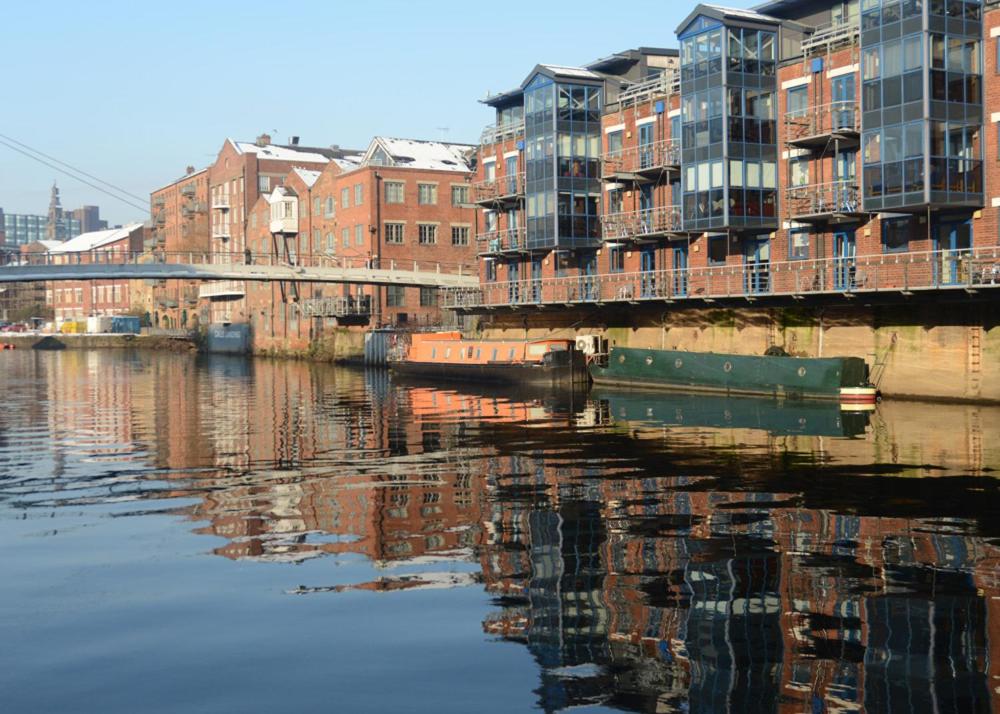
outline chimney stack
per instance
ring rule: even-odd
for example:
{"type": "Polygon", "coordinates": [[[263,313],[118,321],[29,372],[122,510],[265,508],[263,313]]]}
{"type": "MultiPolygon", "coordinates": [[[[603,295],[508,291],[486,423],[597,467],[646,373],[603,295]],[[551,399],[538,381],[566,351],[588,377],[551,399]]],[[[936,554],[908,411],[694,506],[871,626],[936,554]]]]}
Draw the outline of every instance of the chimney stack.
{"type": "Polygon", "coordinates": [[[290,139],[290,145],[294,146],[298,146],[299,142],[299,136],[291,136],[290,139]]]}
{"type": "Polygon", "coordinates": [[[187,175],[193,174],[195,171],[195,167],[191,165],[188,165],[185,170],[187,175]]]}
{"type": "Polygon", "coordinates": [[[271,142],[271,137],[268,133],[263,133],[256,138],[255,144],[260,147],[270,146],[271,142]]]}

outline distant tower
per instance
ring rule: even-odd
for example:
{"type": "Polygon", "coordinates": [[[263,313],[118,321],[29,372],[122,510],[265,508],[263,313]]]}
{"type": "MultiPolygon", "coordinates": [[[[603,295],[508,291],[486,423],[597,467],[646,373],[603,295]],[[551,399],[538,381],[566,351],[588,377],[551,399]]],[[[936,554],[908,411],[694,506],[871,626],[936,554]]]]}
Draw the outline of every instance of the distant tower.
{"type": "Polygon", "coordinates": [[[52,186],[46,228],[46,238],[49,240],[64,240],[65,238],[62,225],[63,213],[60,200],[58,188],[55,181],[52,186]]]}

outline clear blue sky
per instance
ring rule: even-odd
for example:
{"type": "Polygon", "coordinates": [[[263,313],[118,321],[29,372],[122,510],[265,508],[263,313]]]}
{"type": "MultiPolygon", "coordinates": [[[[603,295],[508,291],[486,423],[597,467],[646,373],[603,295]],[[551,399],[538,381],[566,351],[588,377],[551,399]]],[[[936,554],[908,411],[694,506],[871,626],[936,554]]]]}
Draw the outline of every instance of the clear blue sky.
{"type": "MultiPolygon", "coordinates": [[[[217,0],[154,4],[118,1],[94,2],[4,2],[4,107],[0,115],[0,132],[142,196],[180,175],[188,163],[201,167],[211,162],[226,137],[249,139],[273,129],[279,141],[298,134],[304,144],[364,147],[375,134],[474,142],[492,114],[477,99],[518,85],[536,63],[581,64],[634,46],[676,46],[674,30],[695,3],[636,0],[625,4],[508,0],[498,3],[440,0],[285,3],[217,0]]],[[[95,202],[114,223],[143,218],[140,212],[0,146],[0,206],[8,212],[45,213],[52,179],[60,184],[64,208],[95,202]]],[[[737,0],[733,6],[749,7],[747,0],[737,0]]]]}

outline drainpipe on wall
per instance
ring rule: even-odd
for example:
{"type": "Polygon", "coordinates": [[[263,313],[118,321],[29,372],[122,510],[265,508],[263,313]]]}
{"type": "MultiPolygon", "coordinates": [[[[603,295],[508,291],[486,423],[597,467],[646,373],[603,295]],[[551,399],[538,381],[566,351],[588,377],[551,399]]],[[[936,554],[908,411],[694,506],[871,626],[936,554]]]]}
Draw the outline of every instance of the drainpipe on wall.
{"type": "MultiPolygon", "coordinates": [[[[380,172],[374,172],[375,186],[376,225],[374,234],[375,242],[373,254],[374,258],[374,267],[380,269],[381,249],[382,242],[381,237],[382,222],[381,219],[381,200],[382,192],[380,188],[380,184],[382,179],[380,172]]],[[[375,327],[379,327],[381,322],[381,303],[382,287],[375,284],[373,291],[373,311],[375,319],[375,327]]]]}

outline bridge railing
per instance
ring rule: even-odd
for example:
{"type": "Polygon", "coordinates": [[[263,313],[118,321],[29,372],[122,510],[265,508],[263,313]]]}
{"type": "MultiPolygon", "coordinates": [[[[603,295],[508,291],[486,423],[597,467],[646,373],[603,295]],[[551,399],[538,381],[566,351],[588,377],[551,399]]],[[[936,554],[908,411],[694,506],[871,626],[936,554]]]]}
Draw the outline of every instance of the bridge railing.
{"type": "Polygon", "coordinates": [[[444,307],[457,309],[538,304],[564,304],[696,299],[708,301],[726,298],[752,298],[768,296],[804,297],[823,294],[908,293],[931,290],[965,290],[1000,289],[1000,245],[975,249],[895,253],[852,257],[764,262],[752,264],[662,270],[486,283],[477,288],[452,288],[445,291],[444,307]]]}
{"type": "Polygon", "coordinates": [[[19,253],[0,254],[0,267],[48,266],[115,265],[165,264],[192,266],[211,265],[231,265],[273,267],[362,269],[425,272],[460,275],[476,275],[475,262],[457,262],[422,260],[401,260],[382,257],[327,254],[298,254],[276,255],[272,253],[234,252],[160,251],[156,250],[139,252],[94,250],[68,253],[19,253]]]}

